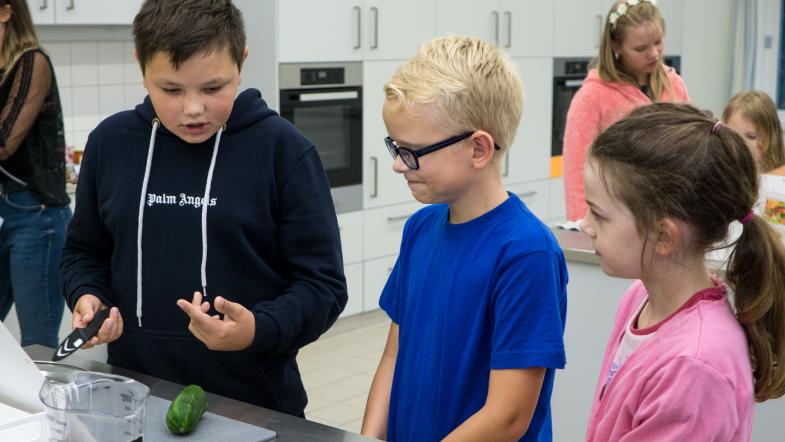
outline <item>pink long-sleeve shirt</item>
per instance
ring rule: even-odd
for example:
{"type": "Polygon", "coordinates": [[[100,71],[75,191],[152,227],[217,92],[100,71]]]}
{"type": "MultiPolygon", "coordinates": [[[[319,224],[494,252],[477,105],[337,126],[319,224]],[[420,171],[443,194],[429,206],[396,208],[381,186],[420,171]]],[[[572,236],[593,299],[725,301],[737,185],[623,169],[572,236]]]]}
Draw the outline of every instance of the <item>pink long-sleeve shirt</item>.
{"type": "MultiPolygon", "coordinates": [[[[636,108],[642,105],[650,104],[651,100],[638,88],[628,83],[608,82],[601,79],[596,69],[591,69],[583,84],[572,100],[568,112],[563,143],[563,171],[566,205],[566,215],[568,220],[576,220],[584,218],[589,208],[585,201],[583,181],[583,170],[587,151],[598,134],[636,108]]],[[[669,98],[668,91],[664,90],[660,101],[686,102],[690,101],[686,87],[682,79],[674,70],[669,68],[668,75],[675,98],[669,98]]]]}
{"type": "Polygon", "coordinates": [[[750,441],[754,410],[754,387],[746,337],[729,304],[725,284],[715,279],[716,287],[704,290],[701,295],[661,324],[653,336],[636,349],[606,386],[607,376],[626,324],[647,295],[644,285],[638,281],[624,294],[616,314],[615,325],[605,351],[585,440],[594,442],[631,441],[750,441]]]}

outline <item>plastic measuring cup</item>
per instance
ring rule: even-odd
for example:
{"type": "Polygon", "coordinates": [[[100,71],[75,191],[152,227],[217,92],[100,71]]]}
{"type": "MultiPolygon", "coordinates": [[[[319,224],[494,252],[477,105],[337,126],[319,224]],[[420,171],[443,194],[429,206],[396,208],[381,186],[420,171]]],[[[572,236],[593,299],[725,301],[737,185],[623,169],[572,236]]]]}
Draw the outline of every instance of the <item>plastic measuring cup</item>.
{"type": "Polygon", "coordinates": [[[127,377],[93,372],[74,372],[66,383],[61,379],[47,379],[42,386],[39,396],[45,406],[50,430],[50,442],[138,442],[143,441],[145,409],[150,389],[143,384],[127,377]]]}

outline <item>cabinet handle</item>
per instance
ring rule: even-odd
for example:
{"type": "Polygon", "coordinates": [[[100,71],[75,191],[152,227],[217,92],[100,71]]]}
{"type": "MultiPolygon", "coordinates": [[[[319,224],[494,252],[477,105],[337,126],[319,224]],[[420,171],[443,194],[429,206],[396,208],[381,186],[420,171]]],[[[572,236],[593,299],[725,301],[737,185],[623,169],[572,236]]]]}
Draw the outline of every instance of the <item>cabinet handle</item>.
{"type": "Polygon", "coordinates": [[[388,215],[387,220],[389,223],[401,221],[408,219],[413,214],[409,213],[409,214],[394,216],[389,216],[388,215]]]}
{"type": "Polygon", "coordinates": [[[370,7],[371,11],[373,15],[374,21],[374,26],[373,43],[370,49],[378,49],[378,41],[379,11],[377,7],[370,7]]]}
{"type": "Polygon", "coordinates": [[[492,11],[492,14],[494,18],[494,40],[497,47],[499,44],[499,34],[500,34],[499,30],[500,16],[498,11],[492,11]]]}
{"type": "Polygon", "coordinates": [[[373,190],[370,196],[372,198],[374,198],[378,197],[378,161],[377,157],[373,156],[370,158],[373,162],[373,190]]]}
{"type": "Polygon", "coordinates": [[[352,48],[356,49],[360,49],[361,47],[361,6],[354,6],[353,9],[356,13],[357,32],[356,33],[356,45],[352,48]]]}
{"type": "Polygon", "coordinates": [[[595,48],[599,48],[602,40],[603,32],[604,20],[604,16],[599,14],[598,14],[594,17],[596,17],[597,35],[598,37],[595,46],[595,48]]]}
{"type": "Polygon", "coordinates": [[[40,10],[44,10],[48,8],[48,0],[43,0],[41,3],[41,5],[39,7],[40,10]]]}
{"type": "Polygon", "coordinates": [[[69,0],[69,4],[66,8],[67,10],[71,10],[75,9],[75,0],[69,0]]]}
{"type": "Polygon", "coordinates": [[[507,48],[511,48],[512,42],[511,44],[511,39],[512,15],[510,11],[505,11],[505,13],[504,14],[507,20],[507,42],[505,46],[507,48]]]}
{"type": "Polygon", "coordinates": [[[516,195],[521,199],[523,199],[535,196],[538,192],[536,191],[528,191],[530,192],[516,193],[516,195]]]}
{"type": "Polygon", "coordinates": [[[505,155],[505,164],[504,171],[502,175],[503,177],[507,177],[509,174],[509,153],[508,151],[505,155]]]}

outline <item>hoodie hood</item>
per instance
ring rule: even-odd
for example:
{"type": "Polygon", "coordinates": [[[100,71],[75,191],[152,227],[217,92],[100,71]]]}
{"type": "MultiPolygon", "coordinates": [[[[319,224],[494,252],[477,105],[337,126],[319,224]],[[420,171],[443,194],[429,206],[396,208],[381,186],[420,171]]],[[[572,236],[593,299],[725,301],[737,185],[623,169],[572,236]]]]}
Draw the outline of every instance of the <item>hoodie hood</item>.
{"type": "MultiPolygon", "coordinates": [[[[247,89],[238,95],[235,99],[234,104],[225,128],[224,134],[230,134],[244,129],[251,125],[259,123],[260,120],[276,115],[276,112],[270,109],[264,100],[260,91],[256,89],[247,89]]],[[[136,113],[143,119],[151,124],[157,115],[148,94],[142,103],[138,104],[135,108],[136,113]]],[[[165,127],[161,126],[158,131],[170,135],[172,134],[165,127]]]]}

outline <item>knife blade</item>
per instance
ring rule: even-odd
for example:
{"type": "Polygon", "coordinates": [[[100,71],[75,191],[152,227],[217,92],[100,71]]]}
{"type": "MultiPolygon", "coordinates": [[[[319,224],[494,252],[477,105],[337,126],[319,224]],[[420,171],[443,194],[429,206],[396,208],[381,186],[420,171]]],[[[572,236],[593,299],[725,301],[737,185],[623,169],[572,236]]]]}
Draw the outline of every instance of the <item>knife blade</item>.
{"type": "Polygon", "coordinates": [[[97,334],[105,320],[109,317],[110,309],[106,308],[96,312],[91,322],[86,327],[74,329],[62,342],[58,347],[51,359],[53,361],[58,361],[63,359],[75,351],[97,334]]]}

